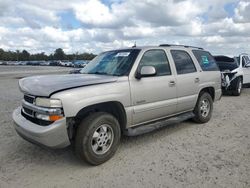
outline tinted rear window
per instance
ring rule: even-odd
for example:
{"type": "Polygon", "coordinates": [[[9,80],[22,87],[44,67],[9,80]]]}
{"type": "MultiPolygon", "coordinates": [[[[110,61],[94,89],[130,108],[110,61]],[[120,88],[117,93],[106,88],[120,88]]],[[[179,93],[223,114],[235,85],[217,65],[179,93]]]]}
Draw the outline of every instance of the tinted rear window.
{"type": "Polygon", "coordinates": [[[203,71],[218,71],[219,69],[214,58],[213,57],[209,52],[198,50],[192,50],[193,53],[200,65],[203,71]]]}
{"type": "Polygon", "coordinates": [[[171,54],[173,58],[177,72],[177,74],[186,74],[196,72],[196,69],[194,64],[193,61],[190,56],[186,51],[180,50],[171,50],[171,54]]]}

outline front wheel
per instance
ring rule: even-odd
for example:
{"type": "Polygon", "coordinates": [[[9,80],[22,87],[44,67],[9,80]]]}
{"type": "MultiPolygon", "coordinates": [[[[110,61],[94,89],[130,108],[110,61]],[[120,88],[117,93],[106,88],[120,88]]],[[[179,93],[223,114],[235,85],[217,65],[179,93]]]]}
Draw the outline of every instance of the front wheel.
{"type": "Polygon", "coordinates": [[[232,91],[232,94],[235,96],[240,96],[242,88],[242,79],[239,77],[238,76],[236,83],[235,90],[232,91]]]}
{"type": "Polygon", "coordinates": [[[198,100],[196,106],[194,110],[195,117],[192,119],[196,122],[200,123],[204,123],[208,122],[211,118],[212,113],[213,109],[213,102],[212,98],[210,94],[206,92],[204,92],[199,95],[198,100]]]}
{"type": "Polygon", "coordinates": [[[115,153],[119,145],[121,134],[120,126],[116,118],[110,114],[101,112],[97,112],[89,115],[88,117],[84,119],[78,127],[76,135],[75,144],[75,151],[78,157],[93,165],[98,165],[103,163],[110,159],[115,153]]]}

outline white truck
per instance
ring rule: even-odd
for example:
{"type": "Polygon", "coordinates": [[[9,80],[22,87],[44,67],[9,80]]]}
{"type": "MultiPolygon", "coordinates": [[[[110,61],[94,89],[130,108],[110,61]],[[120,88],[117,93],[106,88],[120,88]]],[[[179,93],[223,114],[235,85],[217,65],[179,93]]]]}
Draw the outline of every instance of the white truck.
{"type": "Polygon", "coordinates": [[[224,92],[227,91],[231,92],[233,95],[238,96],[240,95],[242,90],[242,86],[245,85],[250,84],[250,56],[247,54],[241,54],[237,57],[231,58],[232,57],[224,56],[214,56],[215,60],[216,60],[222,74],[222,88],[224,92]]]}

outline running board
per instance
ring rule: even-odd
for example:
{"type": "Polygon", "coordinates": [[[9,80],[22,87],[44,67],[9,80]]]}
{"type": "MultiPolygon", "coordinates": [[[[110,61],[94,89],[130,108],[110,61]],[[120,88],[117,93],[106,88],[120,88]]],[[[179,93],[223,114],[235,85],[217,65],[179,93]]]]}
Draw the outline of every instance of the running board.
{"type": "Polygon", "coordinates": [[[193,112],[188,112],[175,116],[171,117],[167,119],[160,120],[155,122],[141,125],[135,127],[129,128],[125,130],[124,134],[128,136],[135,136],[147,133],[152,131],[172,124],[176,124],[181,122],[192,118],[195,116],[193,112]]]}

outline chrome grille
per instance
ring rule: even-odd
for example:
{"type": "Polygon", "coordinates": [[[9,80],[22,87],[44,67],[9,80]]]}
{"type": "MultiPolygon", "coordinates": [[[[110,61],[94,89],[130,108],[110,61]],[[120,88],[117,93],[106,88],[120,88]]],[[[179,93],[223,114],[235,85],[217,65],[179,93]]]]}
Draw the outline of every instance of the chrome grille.
{"type": "Polygon", "coordinates": [[[35,97],[33,96],[28,95],[24,95],[24,100],[29,103],[33,104],[35,100],[35,97]]]}
{"type": "MultiPolygon", "coordinates": [[[[22,112],[27,115],[31,117],[34,117],[34,111],[30,109],[23,105],[22,106],[22,112]]],[[[25,93],[24,97],[24,101],[28,103],[33,104],[35,100],[35,97],[30,95],[26,95],[25,93]]]]}
{"type": "Polygon", "coordinates": [[[23,107],[23,111],[25,114],[33,117],[34,115],[33,116],[34,112],[33,111],[25,107],[23,107]]]}

